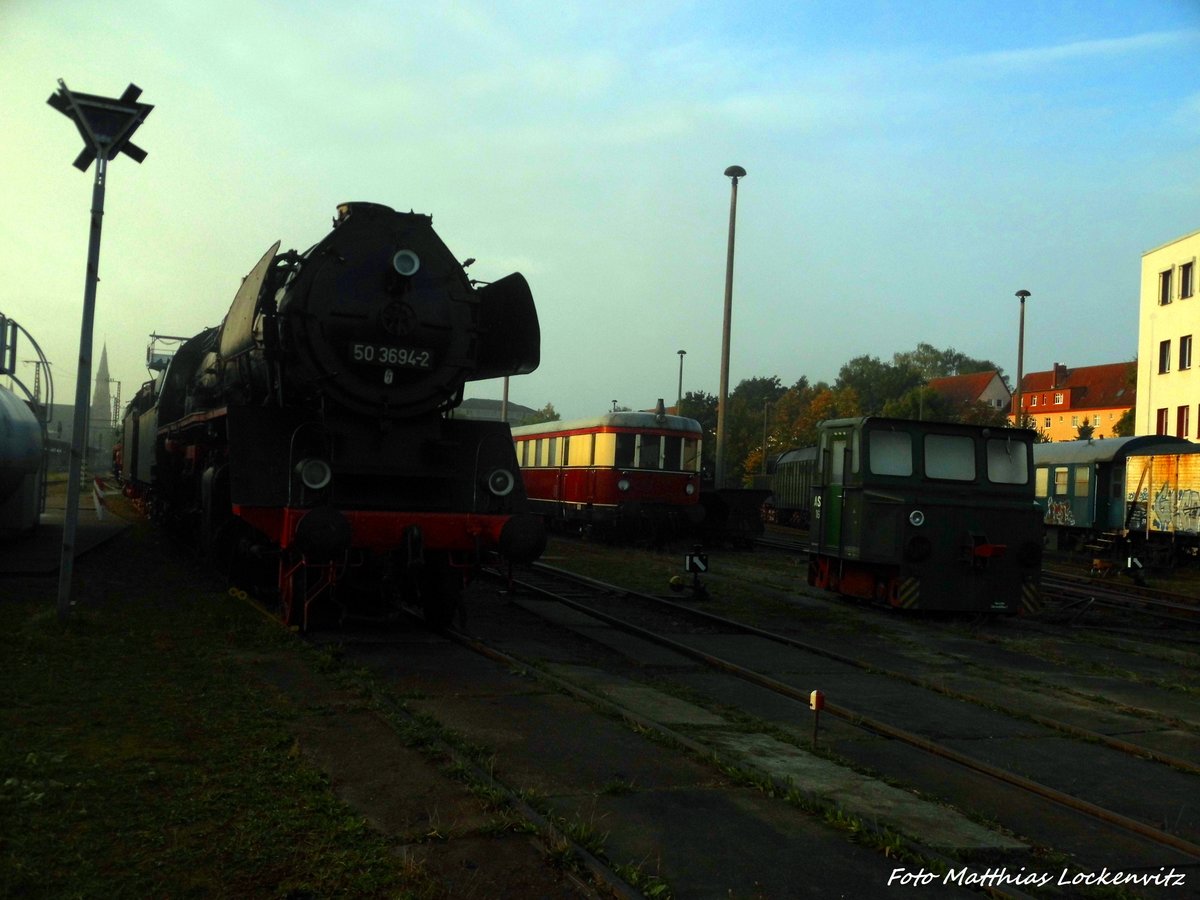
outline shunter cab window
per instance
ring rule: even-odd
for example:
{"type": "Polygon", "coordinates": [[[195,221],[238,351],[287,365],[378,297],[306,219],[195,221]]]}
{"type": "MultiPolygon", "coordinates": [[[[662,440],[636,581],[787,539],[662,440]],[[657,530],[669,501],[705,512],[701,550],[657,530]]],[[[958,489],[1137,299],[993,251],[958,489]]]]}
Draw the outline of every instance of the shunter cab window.
{"type": "Polygon", "coordinates": [[[972,437],[963,435],[949,435],[927,434],[924,443],[925,465],[925,474],[927,478],[960,481],[973,481],[976,477],[975,442],[972,437]]]}
{"type": "Polygon", "coordinates": [[[911,476],[913,472],[913,455],[911,435],[907,432],[883,431],[870,431],[868,441],[870,470],[874,475],[895,476],[911,476]]]}
{"type": "Polygon", "coordinates": [[[988,480],[995,484],[1027,484],[1029,479],[1027,447],[1025,443],[1009,439],[988,439],[986,443],[987,468],[988,480]]]}

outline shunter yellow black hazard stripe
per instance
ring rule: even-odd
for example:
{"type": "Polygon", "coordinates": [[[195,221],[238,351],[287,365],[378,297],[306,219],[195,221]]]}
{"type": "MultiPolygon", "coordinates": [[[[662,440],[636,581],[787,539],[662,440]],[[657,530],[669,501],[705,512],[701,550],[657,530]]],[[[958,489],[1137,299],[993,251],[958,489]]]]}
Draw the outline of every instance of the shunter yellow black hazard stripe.
{"type": "Polygon", "coordinates": [[[1034,582],[1025,582],[1022,586],[1021,609],[1023,614],[1035,614],[1041,611],[1042,605],[1039,583],[1034,582]]]}
{"type": "Polygon", "coordinates": [[[900,579],[897,595],[899,600],[899,606],[903,608],[912,608],[917,604],[920,598],[920,578],[908,576],[900,579]]]}

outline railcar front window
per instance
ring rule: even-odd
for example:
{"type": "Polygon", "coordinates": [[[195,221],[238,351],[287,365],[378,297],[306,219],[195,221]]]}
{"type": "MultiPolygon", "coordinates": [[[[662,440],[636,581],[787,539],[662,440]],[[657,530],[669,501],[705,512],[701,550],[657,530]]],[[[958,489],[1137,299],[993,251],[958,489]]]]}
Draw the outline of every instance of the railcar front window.
{"type": "Polygon", "coordinates": [[[645,434],[640,436],[640,454],[638,467],[642,469],[661,469],[660,457],[662,440],[660,435],[645,434]]]}
{"type": "Polygon", "coordinates": [[[911,435],[907,432],[879,431],[871,431],[868,438],[870,471],[875,475],[907,477],[913,475],[913,452],[911,435]]]}
{"type": "Polygon", "coordinates": [[[616,448],[614,465],[619,468],[631,468],[635,465],[636,435],[626,433],[616,434],[616,448]]]}
{"type": "Polygon", "coordinates": [[[700,444],[698,440],[694,439],[684,439],[683,444],[683,456],[682,467],[684,471],[694,472],[698,472],[700,468],[700,444]]]}
{"type": "Polygon", "coordinates": [[[924,447],[926,477],[934,479],[961,481],[972,481],[976,479],[975,442],[971,436],[930,434],[925,436],[924,447]]]}
{"type": "Polygon", "coordinates": [[[663,468],[667,470],[678,471],[682,468],[681,458],[682,444],[683,439],[679,436],[663,436],[663,468]]]}
{"type": "Polygon", "coordinates": [[[1007,439],[991,439],[986,442],[988,481],[997,484],[1027,484],[1029,478],[1027,445],[1023,442],[1007,439]]]}

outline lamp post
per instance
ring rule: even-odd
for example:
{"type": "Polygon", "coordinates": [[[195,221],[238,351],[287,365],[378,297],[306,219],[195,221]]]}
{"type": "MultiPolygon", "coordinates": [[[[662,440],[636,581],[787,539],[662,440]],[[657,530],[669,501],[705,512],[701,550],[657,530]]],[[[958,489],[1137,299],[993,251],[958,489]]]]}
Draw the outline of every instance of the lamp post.
{"type": "Polygon", "coordinates": [[[682,390],[683,371],[684,357],[687,351],[682,349],[677,351],[679,358],[679,365],[678,396],[676,408],[676,414],[681,416],[682,390]]]}
{"type": "Polygon", "coordinates": [[[85,172],[94,160],[96,164],[92,201],[90,235],[87,263],[67,495],[57,605],[59,620],[65,620],[69,612],[83,455],[88,423],[94,316],[107,163],[122,152],[139,163],[145,159],[146,152],[129,141],[154,106],[136,102],[142,90],[131,83],[118,99],[73,92],[59,79],[60,89],[47,100],[48,104],[72,120],[86,144],[72,164],[85,172]]]}
{"type": "Polygon", "coordinates": [[[1019,298],[1020,306],[1018,352],[1015,426],[1021,428],[1024,416],[1022,405],[1024,324],[1025,320],[1025,301],[1032,294],[1028,291],[1023,289],[1017,291],[1015,295],[1019,298]]]}
{"type": "Polygon", "coordinates": [[[738,179],[747,175],[745,168],[736,165],[727,167],[723,174],[731,179],[731,194],[728,237],[721,360],[718,404],[715,467],[715,487],[719,490],[725,486],[726,412],[728,393],[728,378],[735,235],[738,179]]]}

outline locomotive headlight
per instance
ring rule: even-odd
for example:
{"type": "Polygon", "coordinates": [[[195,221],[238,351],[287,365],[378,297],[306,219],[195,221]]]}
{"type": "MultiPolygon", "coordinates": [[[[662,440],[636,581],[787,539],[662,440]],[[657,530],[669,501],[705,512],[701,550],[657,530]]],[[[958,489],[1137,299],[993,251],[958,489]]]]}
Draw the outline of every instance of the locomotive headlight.
{"type": "Polygon", "coordinates": [[[398,273],[403,276],[410,276],[416,273],[420,266],[420,260],[416,253],[410,250],[405,249],[397,251],[393,256],[392,261],[393,266],[398,273]]]}
{"type": "Polygon", "coordinates": [[[920,510],[913,510],[909,516],[909,521],[912,526],[917,527],[921,527],[925,522],[925,514],[920,510]]]}
{"type": "Polygon", "coordinates": [[[694,495],[695,491],[695,485],[690,482],[685,485],[685,493],[689,496],[694,495]]]}
{"type": "Polygon", "coordinates": [[[489,490],[492,494],[498,497],[504,497],[510,494],[514,488],[515,484],[515,479],[513,473],[506,469],[497,468],[493,470],[488,474],[486,482],[489,490]]]}
{"type": "Polygon", "coordinates": [[[630,481],[626,478],[620,478],[617,483],[618,490],[625,492],[629,491],[631,486],[630,481]]]}
{"type": "Polygon", "coordinates": [[[305,458],[296,465],[295,472],[305,487],[311,490],[320,490],[327,486],[332,478],[332,471],[330,465],[324,460],[317,458],[305,458]]]}

